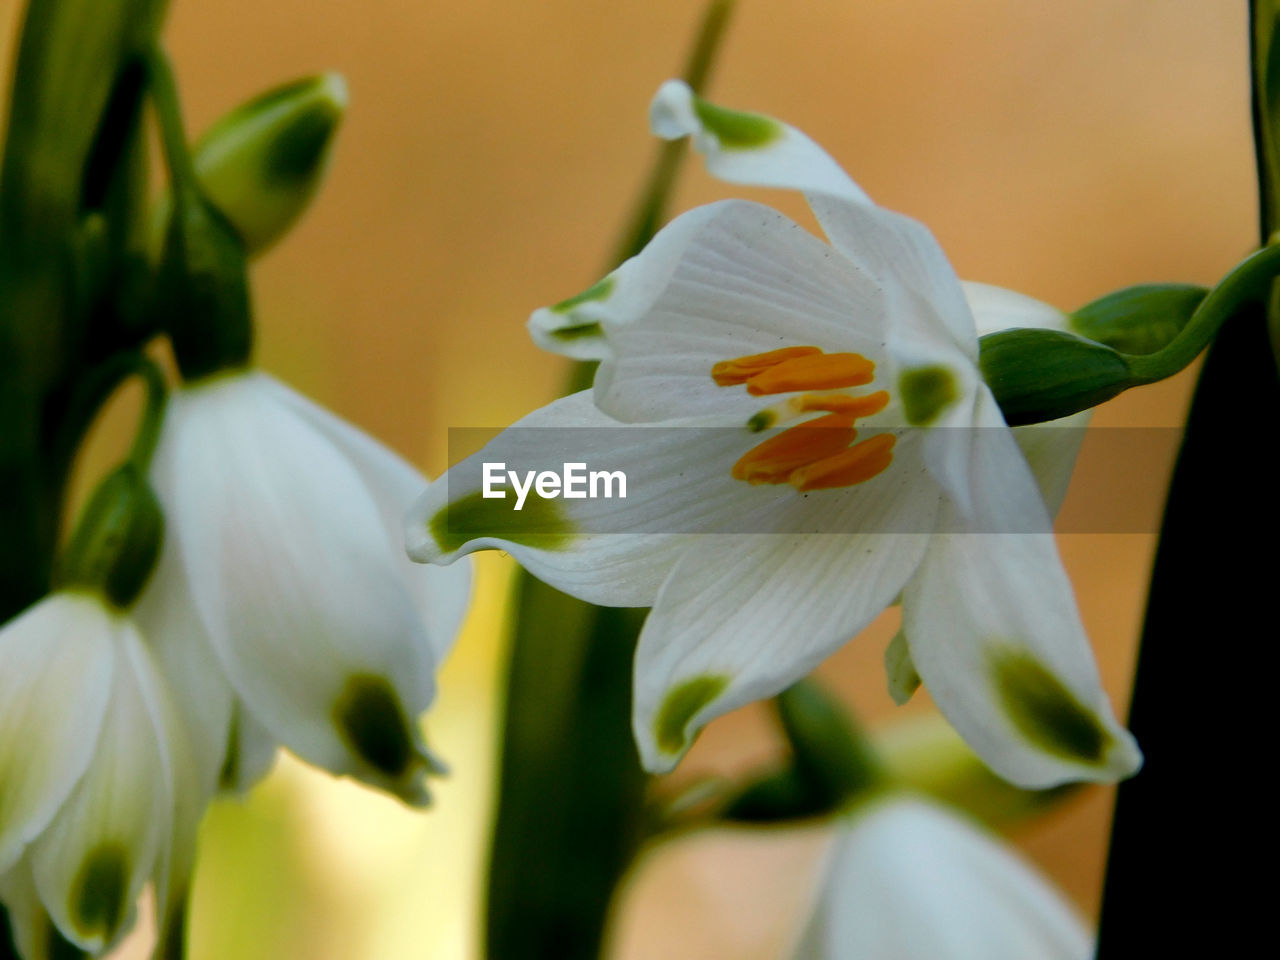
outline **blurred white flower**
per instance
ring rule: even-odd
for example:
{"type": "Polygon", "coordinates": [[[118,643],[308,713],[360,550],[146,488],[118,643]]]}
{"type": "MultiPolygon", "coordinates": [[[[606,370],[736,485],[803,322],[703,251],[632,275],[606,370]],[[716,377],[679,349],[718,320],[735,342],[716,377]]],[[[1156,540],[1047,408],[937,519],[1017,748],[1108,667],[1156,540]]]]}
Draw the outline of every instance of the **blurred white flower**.
{"type": "Polygon", "coordinates": [[[418,472],[382,445],[259,371],[227,371],[186,385],[172,394],[151,476],[168,516],[168,544],[142,610],[175,687],[190,737],[204,758],[194,780],[207,790],[212,769],[241,780],[261,765],[264,739],[278,742],[311,763],[389,791],[412,805],[428,802],[425,775],[439,768],[422,739],[417,720],[434,698],[436,670],[451,646],[469,601],[469,571],[422,570],[403,557],[400,517],[425,481],[418,472]],[[226,752],[227,730],[236,727],[230,754],[226,752]]]}
{"type": "Polygon", "coordinates": [[[63,590],[51,594],[0,629],[0,874],[0,894],[13,909],[13,922],[26,956],[40,955],[34,945],[48,936],[46,912],[66,939],[91,954],[105,950],[132,925],[134,902],[168,848],[173,790],[170,751],[165,722],[168,693],[132,618],[95,591],[63,590]]]}
{"type": "MultiPolygon", "coordinates": [[[[905,636],[898,660],[917,671],[948,719],[994,770],[1022,786],[1046,786],[1073,779],[1112,781],[1135,771],[1141,754],[1110,711],[1053,537],[1052,520],[1031,470],[978,368],[978,331],[966,294],[930,232],[913,220],[876,206],[812,140],[779,120],[717,108],[674,80],[660,88],[651,110],[654,131],[668,138],[692,135],[713,173],[733,182],[803,189],[830,243],[824,243],[784,216],[757,203],[732,200],[697,208],[675,219],[639,254],[583,293],[532,315],[534,339],[549,349],[601,361],[593,389],[562,399],[526,417],[427,491],[408,517],[408,546],[415,559],[443,563],[486,546],[507,549],[536,576],[575,596],[604,605],[652,606],[637,648],[633,725],[642,760],[654,772],[674,767],[705,723],[745,703],[776,694],[802,677],[901,597],[905,636]],[[583,460],[567,439],[582,427],[593,463],[626,473],[630,489],[625,504],[589,499],[532,501],[514,515],[509,500],[480,498],[478,461],[583,460]]],[[[1031,299],[975,286],[970,293],[996,325],[1053,325],[1061,314],[1031,299]]],[[[1045,474],[1048,495],[1059,496],[1074,452],[1045,474]]]]}
{"type": "Polygon", "coordinates": [[[816,905],[793,955],[796,960],[1064,960],[1085,960],[1092,956],[1093,941],[1073,911],[1039,873],[996,837],[931,801],[900,793],[867,800],[844,816],[829,854],[816,905]]]}

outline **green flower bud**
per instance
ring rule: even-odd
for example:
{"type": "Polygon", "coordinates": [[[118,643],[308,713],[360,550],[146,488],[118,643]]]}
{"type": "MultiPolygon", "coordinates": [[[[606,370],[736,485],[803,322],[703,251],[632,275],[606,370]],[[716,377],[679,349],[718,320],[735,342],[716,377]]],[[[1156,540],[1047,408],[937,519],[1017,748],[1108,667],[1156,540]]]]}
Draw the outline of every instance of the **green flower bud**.
{"type": "Polygon", "coordinates": [[[110,602],[121,608],[129,607],[143,588],[155,565],[163,536],[164,519],[162,509],[138,464],[129,462],[109,474],[94,491],[59,562],[58,579],[60,587],[85,587],[102,590],[110,602]]]}
{"type": "Polygon", "coordinates": [[[179,202],[171,217],[159,273],[156,301],[153,306],[171,338],[174,354],[184,379],[193,380],[247,364],[252,350],[252,324],[244,248],[235,230],[219,212],[200,197],[189,194],[179,202]]]}
{"type": "Polygon", "coordinates": [[[1012,426],[1055,420],[1095,406],[1144,381],[1134,377],[1126,357],[1110,347],[1069,333],[1043,329],[1011,329],[981,337],[979,365],[985,379],[1000,406],[1006,421],[1012,426]]]}
{"type": "Polygon", "coordinates": [[[1070,329],[1077,334],[1128,354],[1150,354],[1164,348],[1179,334],[1209,292],[1203,287],[1179,284],[1144,284],[1115,291],[1077,310],[1069,319],[1070,329]]]}
{"type": "Polygon", "coordinates": [[[222,117],[197,141],[192,154],[197,178],[206,196],[234,225],[250,255],[261,253],[279,239],[306,209],[326,169],[332,141],[348,102],[345,80],[334,72],[289,83],[256,97],[222,117]]]}

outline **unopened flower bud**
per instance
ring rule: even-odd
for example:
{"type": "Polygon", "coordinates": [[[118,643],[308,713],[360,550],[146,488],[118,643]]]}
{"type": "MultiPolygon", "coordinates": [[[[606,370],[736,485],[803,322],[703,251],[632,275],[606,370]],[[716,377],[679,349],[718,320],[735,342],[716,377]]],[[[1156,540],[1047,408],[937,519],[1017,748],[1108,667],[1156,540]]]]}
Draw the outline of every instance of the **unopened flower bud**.
{"type": "Polygon", "coordinates": [[[134,463],[126,463],[107,476],[94,492],[80,519],[60,563],[59,578],[62,586],[80,586],[100,589],[112,603],[121,608],[129,607],[142,590],[155,565],[163,534],[164,516],[158,501],[140,469],[134,463]]]}
{"type": "Polygon", "coordinates": [[[1011,329],[981,337],[979,363],[983,376],[998,402],[1007,423],[1012,426],[1055,420],[1098,405],[1142,381],[1134,378],[1125,356],[1108,346],[1065,332],[1041,329],[1011,329]]]}
{"type": "Polygon", "coordinates": [[[332,72],[286,84],[260,95],[225,115],[199,139],[192,153],[197,178],[208,199],[227,217],[242,239],[249,255],[260,253],[281,237],[306,209],[326,169],[332,141],[347,104],[347,89],[342,77],[332,72]]]}

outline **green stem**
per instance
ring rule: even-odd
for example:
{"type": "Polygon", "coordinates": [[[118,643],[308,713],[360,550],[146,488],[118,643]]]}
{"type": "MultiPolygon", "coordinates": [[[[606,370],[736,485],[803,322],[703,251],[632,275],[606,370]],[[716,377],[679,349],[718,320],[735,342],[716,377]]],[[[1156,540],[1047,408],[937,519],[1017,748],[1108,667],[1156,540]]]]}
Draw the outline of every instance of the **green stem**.
{"type": "Polygon", "coordinates": [[[164,375],[155,363],[143,355],[135,355],[129,371],[143,380],[146,392],[144,408],[128,457],[144,476],[148,472],[159,437],[167,404],[168,388],[164,375]]]}
{"type": "Polygon", "coordinates": [[[159,126],[162,146],[174,194],[199,195],[198,179],[185,131],[176,81],[169,58],[158,43],[153,43],[146,54],[149,78],[149,87],[159,126]]]}
{"type": "Polygon", "coordinates": [[[1211,342],[1226,321],[1237,314],[1243,306],[1265,294],[1268,285],[1280,272],[1280,245],[1270,245],[1262,248],[1237,265],[1203,300],[1186,325],[1168,345],[1154,353],[1142,355],[1125,355],[1136,384],[1152,383],[1169,377],[1187,367],[1211,342]]]}

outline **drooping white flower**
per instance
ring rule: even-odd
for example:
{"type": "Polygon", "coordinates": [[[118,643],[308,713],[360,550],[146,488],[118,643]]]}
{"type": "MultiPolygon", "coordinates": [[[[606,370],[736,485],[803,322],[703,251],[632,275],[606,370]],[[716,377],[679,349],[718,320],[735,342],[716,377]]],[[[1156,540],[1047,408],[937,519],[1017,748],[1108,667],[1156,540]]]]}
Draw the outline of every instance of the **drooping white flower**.
{"type": "Polygon", "coordinates": [[[843,817],[829,855],[817,901],[794,953],[795,960],[1004,960],[1085,960],[1092,956],[1092,940],[1073,911],[1036,870],[998,840],[936,803],[902,793],[869,800],[843,817]]]}
{"type": "MultiPolygon", "coordinates": [[[[814,142],[778,120],[716,108],[673,81],[654,99],[653,126],[663,136],[693,135],[712,172],[733,182],[803,189],[830,242],[823,242],[769,207],[738,200],[710,204],[677,217],[636,257],[578,296],[533,314],[529,326],[541,346],[602,361],[592,390],[564,398],[526,417],[427,491],[408,517],[409,552],[418,560],[446,563],[480,548],[506,548],[535,575],[575,596],[604,605],[653,606],[636,649],[634,728],[643,763],[650,771],[670,770],[708,720],[792,685],[901,596],[909,657],[948,719],[998,773],[1023,786],[1044,786],[1075,779],[1114,780],[1136,770],[1141,755],[1111,714],[1052,535],[1050,516],[1026,461],[979,372],[976,323],[961,286],[931,234],[915,221],[875,206],[814,142]],[[625,472],[630,487],[626,501],[532,499],[519,514],[508,500],[482,497],[480,462],[501,459],[518,469],[564,458],[625,472]]],[[[1026,312],[1004,298],[999,307],[1009,322],[1026,312]]]]}
{"type": "MultiPolygon", "coordinates": [[[[261,372],[226,371],[185,386],[173,393],[155,460],[153,480],[167,511],[174,564],[166,572],[164,559],[156,579],[171,578],[172,589],[157,591],[158,615],[192,623],[166,659],[186,662],[184,688],[197,690],[205,664],[216,661],[243,708],[237,714],[241,741],[253,724],[309,762],[387,790],[414,804],[428,800],[423,776],[435,767],[415,722],[434,697],[436,668],[451,646],[468,601],[469,571],[426,571],[407,562],[400,545],[400,515],[424,482],[417,471],[378,443],[261,372]]],[[[231,717],[232,702],[214,683],[204,693],[204,713],[220,722],[231,717]]]]}
{"type": "Polygon", "coordinates": [[[50,917],[65,938],[87,952],[102,952],[132,925],[133,905],[168,845],[173,791],[169,741],[165,724],[167,690],[131,617],[95,591],[63,589],[40,601],[0,630],[0,872],[7,875],[0,894],[24,903],[13,915],[24,942],[45,934],[25,927],[50,917]]]}

